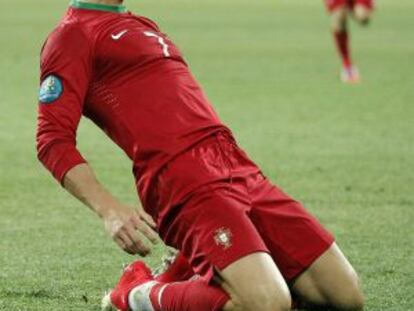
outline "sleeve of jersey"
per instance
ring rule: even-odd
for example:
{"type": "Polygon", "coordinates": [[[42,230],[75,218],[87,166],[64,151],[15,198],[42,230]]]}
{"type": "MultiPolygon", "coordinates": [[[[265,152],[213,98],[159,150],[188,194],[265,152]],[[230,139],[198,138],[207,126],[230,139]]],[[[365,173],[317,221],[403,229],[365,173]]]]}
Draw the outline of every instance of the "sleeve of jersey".
{"type": "Polygon", "coordinates": [[[86,162],[76,147],[76,132],[81,117],[91,72],[91,53],[90,43],[81,30],[71,26],[64,26],[53,33],[48,39],[42,51],[41,60],[41,83],[39,95],[38,116],[37,135],[36,135],[38,158],[60,183],[62,183],[66,173],[73,167],[86,162]]]}

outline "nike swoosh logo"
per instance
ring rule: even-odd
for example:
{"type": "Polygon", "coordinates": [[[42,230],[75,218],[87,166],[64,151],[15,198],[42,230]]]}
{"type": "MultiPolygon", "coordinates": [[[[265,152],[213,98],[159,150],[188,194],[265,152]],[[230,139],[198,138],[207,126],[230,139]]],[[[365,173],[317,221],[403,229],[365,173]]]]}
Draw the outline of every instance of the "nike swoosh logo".
{"type": "Polygon", "coordinates": [[[116,34],[112,34],[111,36],[113,40],[118,40],[124,35],[128,32],[128,30],[124,30],[116,34]]]}

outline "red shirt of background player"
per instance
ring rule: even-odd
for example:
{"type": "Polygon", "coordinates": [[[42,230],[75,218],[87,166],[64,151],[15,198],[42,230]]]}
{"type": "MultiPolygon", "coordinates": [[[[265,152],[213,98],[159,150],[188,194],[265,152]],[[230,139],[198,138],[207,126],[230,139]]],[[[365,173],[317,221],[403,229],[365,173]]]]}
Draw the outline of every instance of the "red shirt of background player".
{"type": "Polygon", "coordinates": [[[325,0],[325,3],[328,11],[332,12],[338,8],[345,6],[349,8],[349,9],[353,9],[356,5],[360,5],[365,7],[368,9],[372,10],[374,7],[374,0],[325,0]]]}

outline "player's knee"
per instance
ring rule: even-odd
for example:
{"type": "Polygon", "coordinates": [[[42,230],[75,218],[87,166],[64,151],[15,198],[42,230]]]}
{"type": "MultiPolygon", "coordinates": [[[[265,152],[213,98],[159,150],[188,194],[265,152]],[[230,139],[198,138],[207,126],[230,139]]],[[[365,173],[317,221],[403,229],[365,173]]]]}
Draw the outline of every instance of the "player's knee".
{"type": "Polygon", "coordinates": [[[252,311],[256,310],[273,311],[287,311],[291,309],[291,298],[289,293],[278,293],[272,292],[274,293],[268,293],[266,296],[262,297],[263,300],[259,302],[258,306],[254,309],[252,311]]]}
{"type": "Polygon", "coordinates": [[[332,299],[332,303],[337,309],[347,311],[358,311],[363,309],[364,303],[364,296],[360,286],[358,277],[355,273],[355,275],[351,277],[343,282],[343,290],[336,295],[332,299]]]}
{"type": "MultiPolygon", "coordinates": [[[[252,290],[252,292],[249,296],[239,300],[240,302],[236,308],[237,311],[255,311],[259,310],[264,311],[286,311],[290,310],[291,306],[291,299],[290,294],[288,289],[280,289],[276,290],[275,288],[258,289],[252,290]]],[[[237,305],[237,302],[234,303],[237,305]]]]}
{"type": "Polygon", "coordinates": [[[369,23],[371,14],[370,10],[366,8],[361,6],[358,6],[355,8],[355,12],[354,12],[356,20],[361,24],[363,25],[367,25],[369,23]]]}

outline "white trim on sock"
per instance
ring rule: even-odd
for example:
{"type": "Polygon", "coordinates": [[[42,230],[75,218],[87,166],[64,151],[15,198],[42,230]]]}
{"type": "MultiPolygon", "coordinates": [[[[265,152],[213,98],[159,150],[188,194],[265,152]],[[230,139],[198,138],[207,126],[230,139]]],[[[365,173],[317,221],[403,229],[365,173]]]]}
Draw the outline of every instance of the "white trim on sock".
{"type": "Polygon", "coordinates": [[[128,302],[129,306],[132,311],[154,311],[154,308],[151,302],[150,297],[151,288],[155,285],[159,283],[155,281],[150,281],[134,288],[129,294],[128,298],[128,302]]]}

